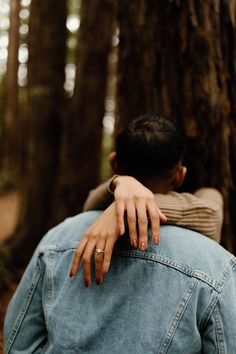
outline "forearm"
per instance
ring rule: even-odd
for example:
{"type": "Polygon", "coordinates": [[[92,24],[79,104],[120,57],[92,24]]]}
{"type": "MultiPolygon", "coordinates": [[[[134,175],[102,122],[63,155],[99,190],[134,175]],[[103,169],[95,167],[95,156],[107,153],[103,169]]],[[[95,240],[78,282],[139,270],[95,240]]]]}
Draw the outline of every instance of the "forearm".
{"type": "Polygon", "coordinates": [[[192,229],[199,232],[220,243],[220,238],[223,219],[223,202],[221,194],[217,190],[210,188],[205,188],[197,191],[194,195],[187,193],[181,193],[171,192],[167,194],[158,194],[155,196],[157,205],[161,208],[162,212],[167,216],[169,223],[180,226],[192,229]]]}
{"type": "Polygon", "coordinates": [[[110,179],[96,188],[90,191],[89,195],[85,202],[83,209],[83,211],[94,210],[105,210],[114,200],[114,195],[109,190],[109,186],[113,178],[113,177],[110,179]]]}
{"type": "MultiPolygon", "coordinates": [[[[155,194],[156,205],[165,215],[168,219],[169,223],[180,226],[192,229],[201,233],[218,242],[220,241],[220,236],[223,218],[223,202],[221,194],[216,190],[212,188],[201,188],[194,195],[187,193],[181,193],[171,192],[167,194],[155,194]]],[[[89,196],[84,207],[84,211],[96,209],[105,210],[114,200],[113,193],[109,192],[109,187],[114,177],[90,192],[89,196]]],[[[113,186],[115,187],[119,180],[118,178],[114,180],[113,186]]]]}

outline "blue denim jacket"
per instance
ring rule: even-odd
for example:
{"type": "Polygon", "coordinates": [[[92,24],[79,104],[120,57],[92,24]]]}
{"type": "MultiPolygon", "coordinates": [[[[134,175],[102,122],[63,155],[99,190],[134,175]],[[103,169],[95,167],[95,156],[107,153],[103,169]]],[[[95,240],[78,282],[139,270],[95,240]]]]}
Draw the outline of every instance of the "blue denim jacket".
{"type": "Polygon", "coordinates": [[[222,353],[236,354],[236,259],[216,243],[193,231],[172,226],[161,227],[161,242],[158,247],[150,241],[147,251],[143,252],[131,248],[128,237],[122,237],[116,246],[110,270],[100,286],[93,284],[88,288],[84,287],[82,271],[71,280],[69,273],[76,245],[89,225],[98,216],[100,212],[88,212],[69,219],[50,231],[42,240],[33,257],[9,306],[5,321],[4,337],[5,353],[51,353],[56,354],[85,353],[108,354],[124,353],[135,354],[163,353],[174,354],[222,353]]]}

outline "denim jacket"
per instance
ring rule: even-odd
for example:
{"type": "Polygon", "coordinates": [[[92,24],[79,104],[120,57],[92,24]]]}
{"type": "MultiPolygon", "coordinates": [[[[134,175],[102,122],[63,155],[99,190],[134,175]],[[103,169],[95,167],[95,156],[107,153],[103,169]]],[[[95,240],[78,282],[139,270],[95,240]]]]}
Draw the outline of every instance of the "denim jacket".
{"type": "Polygon", "coordinates": [[[197,233],[189,230],[172,226],[162,226],[161,231],[161,241],[159,246],[153,244],[150,239],[148,249],[144,252],[134,249],[130,245],[128,236],[121,237],[115,248],[110,269],[100,286],[93,284],[88,288],[84,287],[82,270],[73,278],[68,277],[76,246],[87,228],[98,216],[100,212],[88,212],[69,219],[50,231],[41,241],[9,305],[5,320],[4,337],[5,353],[43,353],[64,354],[81,353],[112,354],[120,353],[139,354],[195,354],[199,353],[214,354],[236,354],[236,259],[216,243],[197,233]]]}

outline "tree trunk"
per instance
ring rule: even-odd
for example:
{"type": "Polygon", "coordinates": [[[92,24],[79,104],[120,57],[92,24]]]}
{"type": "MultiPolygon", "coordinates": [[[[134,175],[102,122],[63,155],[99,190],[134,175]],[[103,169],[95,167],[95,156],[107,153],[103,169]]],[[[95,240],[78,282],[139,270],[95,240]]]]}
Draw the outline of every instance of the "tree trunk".
{"type": "Polygon", "coordinates": [[[15,232],[14,237],[10,240],[10,245],[14,255],[14,261],[20,263],[26,262],[31,255],[38,242],[50,225],[51,207],[51,203],[58,169],[60,140],[60,128],[64,103],[64,75],[66,51],[66,0],[34,0],[31,3],[30,16],[29,51],[28,74],[28,112],[30,132],[28,149],[29,149],[27,168],[27,174],[22,191],[23,195],[23,199],[19,223],[15,232]]]}
{"type": "Polygon", "coordinates": [[[231,147],[236,143],[232,137],[235,130],[235,123],[232,118],[232,92],[235,88],[234,82],[229,80],[229,69],[226,63],[226,52],[230,53],[230,48],[235,42],[233,23],[235,17],[233,12],[232,21],[225,13],[228,8],[224,1],[198,1],[190,0],[186,2],[178,0],[168,1],[152,1],[148,2],[144,1],[120,2],[120,51],[118,68],[119,72],[118,101],[119,116],[124,123],[142,113],[155,113],[163,115],[175,121],[183,126],[186,132],[188,145],[186,160],[188,168],[188,177],[185,184],[185,189],[190,191],[203,186],[211,186],[220,189],[223,194],[225,202],[225,223],[222,235],[222,242],[230,251],[235,251],[236,244],[233,238],[232,227],[234,218],[230,206],[232,202],[233,183],[233,174],[236,162],[232,147],[230,148],[230,132],[231,134],[231,147]],[[234,40],[222,42],[226,35],[234,40]],[[132,96],[126,105],[128,93],[132,96]],[[231,28],[227,24],[230,20],[231,28]]]}
{"type": "Polygon", "coordinates": [[[10,179],[12,183],[16,184],[18,179],[19,159],[19,122],[18,99],[18,68],[19,64],[18,62],[19,40],[19,30],[20,20],[19,16],[20,8],[20,0],[10,0],[10,18],[9,41],[8,50],[7,69],[5,81],[5,96],[4,119],[4,137],[3,135],[4,143],[3,142],[4,150],[4,168],[6,168],[10,174],[10,179]]]}
{"type": "Polygon", "coordinates": [[[107,78],[108,56],[111,49],[111,43],[114,26],[115,8],[116,1],[112,0],[83,0],[81,4],[81,11],[80,18],[81,22],[78,37],[77,57],[76,59],[77,71],[74,95],[71,100],[65,130],[65,138],[62,156],[62,165],[57,197],[55,203],[61,202],[61,207],[56,210],[55,222],[59,221],[68,216],[72,215],[81,211],[83,204],[90,189],[94,187],[99,181],[99,177],[101,153],[101,147],[105,98],[106,92],[107,78]]]}

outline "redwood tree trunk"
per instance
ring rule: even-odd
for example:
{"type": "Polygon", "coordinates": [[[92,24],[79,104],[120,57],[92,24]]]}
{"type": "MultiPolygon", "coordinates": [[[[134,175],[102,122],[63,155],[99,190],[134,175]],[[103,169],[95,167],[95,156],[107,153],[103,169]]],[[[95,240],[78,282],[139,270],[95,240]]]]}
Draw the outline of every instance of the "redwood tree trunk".
{"type": "Polygon", "coordinates": [[[23,195],[23,199],[19,223],[15,232],[14,237],[10,240],[10,245],[14,255],[14,261],[22,263],[28,260],[38,242],[50,225],[51,205],[55,182],[58,171],[59,152],[60,142],[60,128],[61,120],[64,104],[64,76],[66,49],[66,0],[35,0],[31,1],[30,16],[29,51],[28,76],[28,112],[30,132],[28,150],[29,148],[27,173],[22,191],[23,195]]]}
{"type": "Polygon", "coordinates": [[[112,0],[82,0],[80,18],[81,22],[78,37],[77,55],[76,59],[77,71],[74,95],[71,100],[65,130],[65,138],[62,156],[62,165],[58,190],[55,206],[60,202],[61,206],[56,210],[55,221],[59,221],[68,216],[72,215],[81,211],[84,202],[89,190],[99,183],[99,176],[101,153],[101,147],[105,98],[106,93],[107,77],[108,57],[111,47],[112,36],[114,28],[115,6],[116,1],[112,0]]]}
{"type": "Polygon", "coordinates": [[[143,0],[129,2],[121,1],[119,14],[120,26],[120,52],[118,70],[119,83],[118,90],[118,111],[123,123],[142,113],[156,113],[164,115],[182,125],[185,129],[188,142],[188,152],[186,158],[186,162],[188,166],[188,176],[185,186],[185,190],[192,191],[198,187],[207,186],[216,187],[222,191],[225,202],[225,223],[222,235],[222,242],[230,251],[235,251],[236,245],[232,230],[234,222],[234,216],[231,209],[233,192],[235,197],[235,190],[233,182],[235,175],[235,152],[233,152],[235,125],[232,101],[234,100],[235,84],[230,78],[230,69],[235,78],[234,65],[227,64],[227,56],[235,42],[234,28],[235,16],[234,9],[228,5],[223,1],[190,0],[186,2],[177,0],[167,2],[163,0],[147,2],[143,0]],[[132,95],[127,106],[125,102],[131,91],[132,95]]]}
{"type": "Polygon", "coordinates": [[[9,41],[8,50],[7,69],[5,81],[5,96],[4,119],[4,154],[5,166],[10,174],[11,182],[16,183],[18,178],[19,160],[19,121],[18,98],[18,68],[19,64],[18,62],[19,40],[19,30],[20,20],[19,16],[20,8],[20,0],[10,0],[10,18],[9,41]]]}

